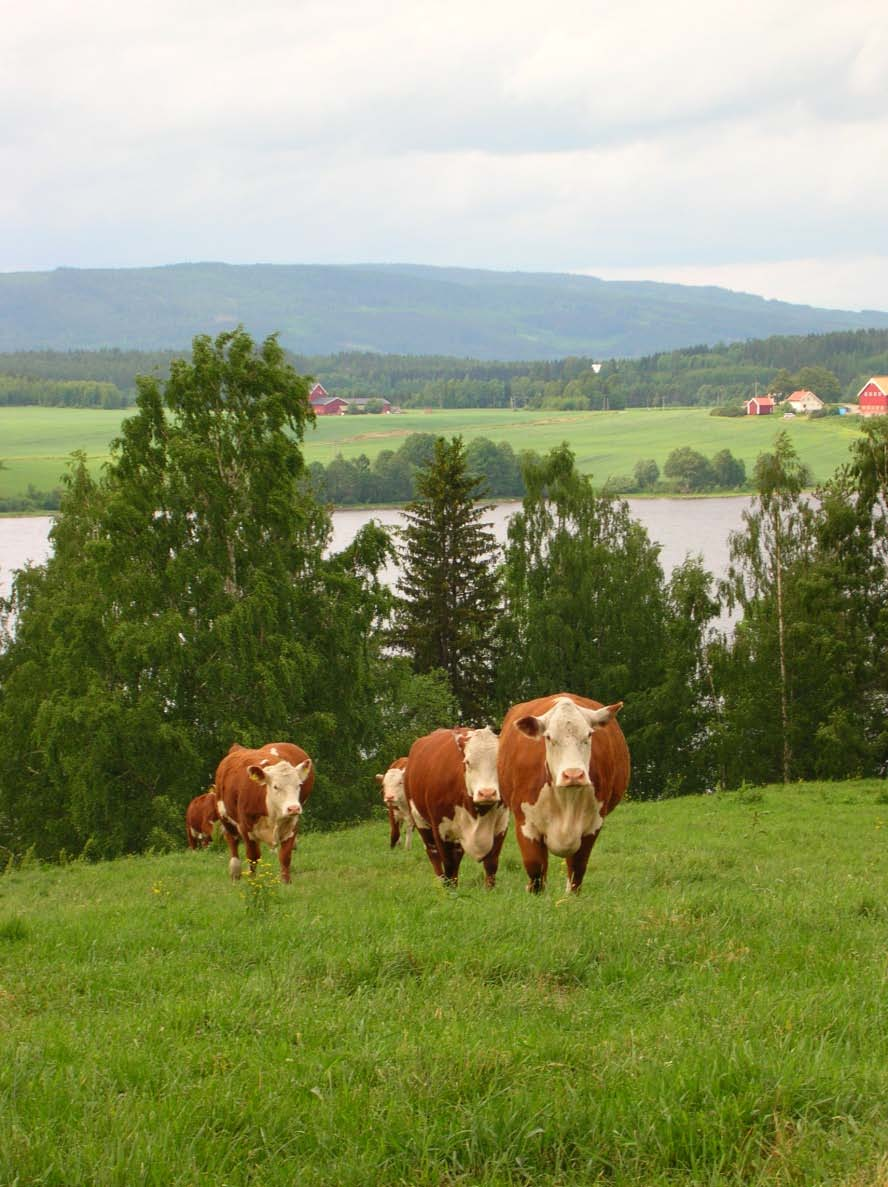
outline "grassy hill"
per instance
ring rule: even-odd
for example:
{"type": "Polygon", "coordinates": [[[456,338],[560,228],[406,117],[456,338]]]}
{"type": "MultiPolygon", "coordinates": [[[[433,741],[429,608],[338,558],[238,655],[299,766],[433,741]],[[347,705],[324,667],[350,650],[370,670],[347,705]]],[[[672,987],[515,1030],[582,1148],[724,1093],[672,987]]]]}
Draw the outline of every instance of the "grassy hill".
{"type": "MultiPolygon", "coordinates": [[[[516,411],[491,409],[412,411],[390,417],[371,416],[318,418],[315,428],[307,431],[305,459],[327,463],[339,452],[350,459],[364,452],[372,461],[382,449],[396,449],[410,433],[462,434],[466,442],[478,436],[511,443],[516,452],[530,447],[543,453],[567,438],[576,452],[579,468],[602,483],[610,476],[630,474],[637,460],[654,457],[662,471],[667,456],[675,447],[687,444],[709,456],[726,447],[745,461],[749,473],[758,454],[771,448],[775,434],[785,428],[803,461],[810,465],[816,481],[826,480],[847,457],[849,445],[860,431],[857,417],[785,421],[778,417],[712,418],[704,408],[656,410],[635,409],[620,413],[516,411]]],[[[109,457],[110,441],[118,434],[125,411],[111,410],[22,407],[0,409],[0,461],[0,499],[21,495],[29,485],[47,491],[57,485],[72,450],[83,449],[95,473],[109,457]]]]}
{"type": "Polygon", "coordinates": [[[606,1182],[617,1187],[704,1185],[882,1187],[888,1179],[888,1030],[885,1026],[886,937],[888,928],[888,797],[880,781],[780,786],[649,804],[626,803],[607,821],[580,898],[565,900],[557,861],[551,885],[540,898],[527,897],[513,836],[508,837],[497,890],[483,892],[479,868],[467,859],[461,889],[446,893],[434,880],[422,849],[389,852],[384,821],[330,834],[307,834],[296,856],[294,886],[228,884],[223,850],[131,858],[99,866],[25,867],[0,876],[0,1183],[310,1187],[488,1187],[606,1182]]]}
{"type": "Polygon", "coordinates": [[[242,322],[255,338],[280,330],[282,345],[303,355],[359,351],[417,355],[452,355],[482,359],[548,359],[568,356],[633,357],[697,343],[711,344],[779,334],[805,334],[888,326],[888,313],[823,310],[720,289],[641,282],[616,282],[569,274],[513,273],[406,265],[323,266],[235,266],[218,263],[195,263],[156,268],[91,270],[68,269],[0,275],[0,350],[124,348],[150,350],[187,347],[195,333],[216,333],[242,322]]]}

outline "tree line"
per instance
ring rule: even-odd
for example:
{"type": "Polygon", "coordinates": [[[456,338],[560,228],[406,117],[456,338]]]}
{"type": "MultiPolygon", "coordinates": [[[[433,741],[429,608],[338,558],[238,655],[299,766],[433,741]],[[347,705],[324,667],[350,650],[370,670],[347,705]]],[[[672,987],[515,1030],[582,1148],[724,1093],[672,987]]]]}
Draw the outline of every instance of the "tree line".
{"type": "Polygon", "coordinates": [[[520,459],[525,494],[501,550],[484,524],[484,481],[469,467],[469,449],[459,437],[424,442],[403,532],[393,536],[371,521],[345,550],[329,555],[330,515],[302,458],[309,383],[293,369],[273,336],[258,346],[241,330],[195,339],[191,358],[173,361],[168,378],[140,378],[136,412],[124,422],[109,468],[96,480],[76,457],[66,478],[49,561],[20,571],[2,608],[0,673],[0,843],[9,854],[113,856],[177,842],[184,805],[206,786],[231,741],[295,740],[316,759],[318,779],[310,815],[316,827],[366,816],[375,801],[374,775],[430,728],[457,723],[498,725],[508,704],[543,692],[570,690],[626,705],[621,718],[633,758],[632,795],[647,799],[775,780],[875,773],[888,754],[884,691],[888,637],[888,424],[866,424],[849,461],[813,501],[804,493],[807,477],[785,434],[755,465],[753,505],[731,543],[731,572],[719,585],[693,554],[667,576],[654,543],[623,500],[579,475],[569,446],[520,459]],[[712,629],[723,605],[739,616],[733,633],[712,629]],[[400,561],[400,583],[391,591],[379,576],[393,558],[400,561]]]}
{"type": "MultiPolygon", "coordinates": [[[[888,373],[888,330],[862,330],[800,336],[784,336],[713,346],[697,345],[635,359],[599,360],[577,357],[535,362],[491,362],[445,356],[408,356],[353,352],[317,356],[286,354],[297,372],[317,378],[335,395],[385,398],[405,408],[511,407],[516,405],[559,409],[610,409],[675,405],[734,406],[755,393],[773,389],[784,393],[808,386],[828,402],[851,399],[871,375],[888,373]]],[[[177,354],[172,351],[36,351],[0,353],[0,374],[23,392],[22,380],[76,381],[114,385],[124,405],[134,402],[137,376],[150,373],[164,381],[177,354]]]]}
{"type": "MultiPolygon", "coordinates": [[[[313,462],[308,467],[314,493],[320,500],[338,507],[404,503],[416,496],[418,475],[434,455],[436,436],[429,433],[409,434],[399,449],[382,451],[372,462],[364,453],[350,460],[338,454],[330,463],[313,462]]],[[[720,450],[710,459],[689,447],[678,447],[667,456],[662,473],[655,459],[639,459],[631,474],[608,479],[607,488],[610,493],[682,494],[745,489],[746,483],[746,465],[727,449],[720,450]]],[[[539,455],[534,450],[522,450],[517,454],[508,442],[495,443],[484,436],[470,441],[464,450],[467,471],[482,482],[485,497],[505,499],[522,498],[526,493],[524,475],[528,466],[539,462],[539,455]]]]}

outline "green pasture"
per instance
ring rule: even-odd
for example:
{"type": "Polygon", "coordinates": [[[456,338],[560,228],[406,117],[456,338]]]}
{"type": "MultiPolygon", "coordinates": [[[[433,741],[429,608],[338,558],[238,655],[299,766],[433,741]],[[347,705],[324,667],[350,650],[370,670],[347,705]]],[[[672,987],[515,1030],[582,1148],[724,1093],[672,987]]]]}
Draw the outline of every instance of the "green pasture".
{"type": "Polygon", "coordinates": [[[599,1183],[620,1187],[884,1187],[888,1175],[888,797],[880,781],[778,787],[623,806],[607,821],[580,897],[565,898],[559,861],[544,895],[528,897],[513,837],[508,838],[497,889],[484,892],[480,868],[467,858],[458,891],[436,884],[421,846],[389,852],[386,821],[302,838],[291,888],[263,875],[234,887],[222,848],[124,859],[103,865],[23,866],[0,876],[0,1183],[95,1187],[294,1187],[563,1187],[599,1183]]]}
{"type": "MultiPolygon", "coordinates": [[[[529,448],[544,452],[568,439],[577,456],[579,468],[603,483],[609,476],[630,474],[637,460],[653,457],[662,469],[669,452],[686,444],[709,456],[726,447],[745,461],[749,473],[758,454],[770,448],[777,431],[787,429],[801,458],[810,466],[816,481],[826,480],[846,457],[849,446],[860,431],[857,417],[784,420],[780,417],[715,418],[702,408],[609,412],[551,412],[499,409],[412,411],[391,416],[321,417],[306,435],[306,460],[328,463],[339,453],[348,458],[364,453],[372,460],[382,449],[396,449],[410,433],[461,434],[467,441],[479,435],[510,443],[516,451],[529,448]]],[[[30,484],[42,491],[56,486],[72,451],[83,450],[95,472],[109,456],[110,441],[118,434],[125,411],[25,407],[0,409],[0,498],[22,494],[30,484]]]]}

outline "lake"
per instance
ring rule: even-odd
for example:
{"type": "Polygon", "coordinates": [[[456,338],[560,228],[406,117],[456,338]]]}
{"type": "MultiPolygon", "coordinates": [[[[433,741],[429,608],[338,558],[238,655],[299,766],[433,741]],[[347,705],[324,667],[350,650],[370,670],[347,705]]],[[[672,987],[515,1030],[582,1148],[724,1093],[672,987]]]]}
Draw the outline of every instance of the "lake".
{"type": "MultiPolygon", "coordinates": [[[[717,578],[724,575],[728,561],[728,535],[742,526],[742,513],[753,501],[748,497],[700,499],[628,499],[632,514],[645,525],[652,540],[661,546],[661,562],[667,575],[691,552],[702,554],[704,564],[717,578]]],[[[29,562],[42,563],[50,552],[48,534],[53,520],[49,516],[0,518],[0,596],[8,595],[13,571],[29,562]]],[[[386,526],[397,526],[403,522],[402,513],[395,509],[355,509],[334,512],[331,550],[339,551],[349,544],[361,526],[374,518],[386,526]]],[[[499,504],[492,509],[489,518],[499,542],[505,542],[508,519],[521,507],[519,502],[499,504]]],[[[394,580],[395,572],[393,568],[384,575],[389,582],[394,580]]]]}

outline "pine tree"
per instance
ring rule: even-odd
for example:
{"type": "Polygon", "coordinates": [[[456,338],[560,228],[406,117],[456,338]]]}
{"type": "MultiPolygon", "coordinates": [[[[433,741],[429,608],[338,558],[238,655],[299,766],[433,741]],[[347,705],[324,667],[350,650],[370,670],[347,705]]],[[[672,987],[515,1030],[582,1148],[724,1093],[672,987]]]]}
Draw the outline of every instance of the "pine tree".
{"type": "Polygon", "coordinates": [[[494,637],[501,604],[497,567],[498,549],[492,529],[483,524],[489,505],[480,504],[482,480],[469,474],[462,437],[436,439],[433,456],[416,475],[417,498],[405,506],[406,526],[401,531],[401,575],[397,586],[399,597],[391,634],[396,645],[409,655],[416,673],[444,670],[465,722],[479,725],[490,707],[495,657],[494,637]]]}

